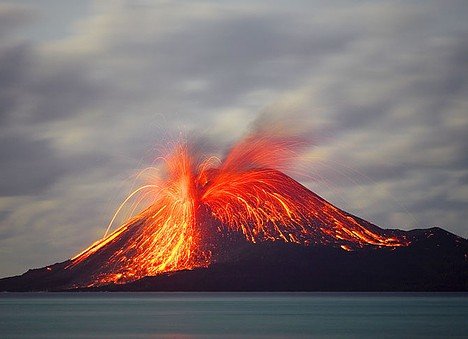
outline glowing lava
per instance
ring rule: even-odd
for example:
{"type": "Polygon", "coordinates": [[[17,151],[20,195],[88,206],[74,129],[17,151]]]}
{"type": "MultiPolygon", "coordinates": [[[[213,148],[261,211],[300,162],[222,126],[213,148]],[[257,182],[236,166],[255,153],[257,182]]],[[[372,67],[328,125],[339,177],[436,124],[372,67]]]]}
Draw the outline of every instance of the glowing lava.
{"type": "Polygon", "coordinates": [[[407,245],[408,241],[403,237],[381,229],[338,209],[280,171],[297,156],[302,143],[299,138],[290,138],[267,135],[249,136],[232,148],[223,161],[214,161],[214,157],[202,159],[196,154],[192,154],[184,142],[177,144],[163,162],[163,167],[158,169],[163,175],[155,176],[152,182],[135,190],[123,203],[139,193],[151,194],[153,200],[150,206],[116,230],[74,257],[67,268],[88,267],[93,273],[81,282],[82,287],[112,283],[124,283],[148,276],[173,271],[208,266],[213,260],[213,251],[217,247],[212,242],[216,235],[228,233],[240,235],[250,242],[275,241],[291,242],[303,245],[332,245],[348,251],[368,245],[394,247],[407,245]]]}

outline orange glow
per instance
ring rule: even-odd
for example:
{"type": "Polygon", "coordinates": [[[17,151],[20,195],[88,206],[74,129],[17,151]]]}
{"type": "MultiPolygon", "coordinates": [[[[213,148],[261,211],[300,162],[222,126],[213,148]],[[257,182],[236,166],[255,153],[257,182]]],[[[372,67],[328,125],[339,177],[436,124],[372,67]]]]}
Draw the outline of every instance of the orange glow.
{"type": "Polygon", "coordinates": [[[189,152],[187,144],[183,142],[176,144],[168,156],[163,159],[163,168],[158,168],[159,174],[152,181],[132,192],[118,209],[116,214],[130,198],[145,191],[153,196],[152,204],[142,212],[108,235],[107,234],[116,216],[113,217],[104,237],[73,258],[69,267],[91,264],[91,257],[101,256],[105,261],[93,269],[94,275],[82,283],[87,286],[129,282],[147,276],[173,271],[208,266],[212,261],[212,246],[207,239],[215,233],[229,232],[240,234],[249,242],[278,241],[289,242],[305,245],[333,245],[347,251],[367,245],[396,247],[409,244],[404,238],[397,237],[341,211],[280,171],[288,163],[292,163],[303,143],[298,139],[265,135],[249,136],[232,148],[223,161],[214,161],[214,157],[202,159],[189,152]]]}

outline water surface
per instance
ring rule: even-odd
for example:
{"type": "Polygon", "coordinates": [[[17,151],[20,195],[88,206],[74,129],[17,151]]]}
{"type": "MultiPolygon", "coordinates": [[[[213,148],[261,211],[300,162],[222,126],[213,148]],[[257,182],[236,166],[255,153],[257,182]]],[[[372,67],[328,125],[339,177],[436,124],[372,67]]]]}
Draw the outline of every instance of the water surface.
{"type": "Polygon", "coordinates": [[[331,338],[375,338],[406,337],[427,338],[468,337],[468,294],[360,293],[21,293],[0,293],[0,338],[34,337],[39,338],[90,338],[97,337],[120,338],[151,338],[155,337],[180,338],[240,338],[244,337],[273,338],[322,337],[331,338]]]}

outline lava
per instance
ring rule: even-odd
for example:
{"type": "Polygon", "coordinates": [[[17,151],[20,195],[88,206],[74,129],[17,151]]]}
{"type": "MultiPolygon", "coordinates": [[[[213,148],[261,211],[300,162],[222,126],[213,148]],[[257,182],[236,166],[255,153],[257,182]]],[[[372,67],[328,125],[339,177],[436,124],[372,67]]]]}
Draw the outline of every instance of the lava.
{"type": "Polygon", "coordinates": [[[213,261],[213,251],[216,247],[207,240],[212,238],[213,234],[226,232],[241,235],[248,242],[279,241],[290,242],[308,246],[330,244],[348,251],[365,246],[394,247],[408,245],[407,239],[367,223],[336,208],[282,172],[287,166],[295,161],[305,143],[302,139],[269,134],[249,136],[230,149],[222,161],[214,157],[202,157],[190,151],[187,142],[177,143],[162,162],[162,167],[152,168],[155,173],[150,182],[134,190],[116,212],[104,236],[72,259],[68,269],[82,265],[93,266],[93,274],[83,281],[83,285],[93,286],[111,283],[124,283],[148,276],[174,271],[209,266],[213,261]],[[108,233],[112,223],[124,204],[138,194],[151,197],[152,202],[146,209],[109,234],[108,233]],[[93,258],[101,258],[96,265],[92,263],[93,258]]]}

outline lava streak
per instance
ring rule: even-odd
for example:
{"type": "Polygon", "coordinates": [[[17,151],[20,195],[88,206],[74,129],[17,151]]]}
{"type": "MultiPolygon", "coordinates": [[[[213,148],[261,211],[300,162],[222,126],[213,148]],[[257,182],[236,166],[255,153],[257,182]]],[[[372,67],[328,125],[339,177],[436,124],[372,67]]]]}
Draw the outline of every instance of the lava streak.
{"type": "Polygon", "coordinates": [[[84,285],[99,285],[112,282],[121,283],[132,281],[142,277],[172,271],[207,266],[212,262],[212,245],[208,244],[208,232],[228,232],[240,234],[249,242],[276,241],[292,242],[304,245],[329,244],[349,251],[367,245],[394,247],[408,245],[406,240],[356,218],[338,209],[280,171],[289,163],[293,163],[304,143],[300,138],[290,138],[268,135],[257,135],[246,138],[232,148],[222,162],[213,157],[202,159],[196,154],[190,152],[185,141],[175,145],[151,181],[133,192],[124,202],[141,193],[151,196],[153,200],[150,206],[110,234],[95,243],[72,259],[70,267],[82,265],[92,266],[94,274],[83,282],[84,285]],[[102,258],[95,264],[92,258],[102,258]]]}
{"type": "MultiPolygon", "coordinates": [[[[157,274],[161,272],[192,268],[198,266],[206,265],[209,261],[209,252],[198,251],[197,240],[195,210],[198,203],[197,193],[195,189],[196,180],[192,160],[189,155],[185,144],[179,144],[165,160],[166,177],[163,181],[160,177],[154,183],[141,187],[149,190],[154,195],[155,199],[152,205],[128,222],[103,239],[97,242],[73,259],[72,265],[76,265],[108,247],[112,247],[112,253],[97,273],[93,280],[91,285],[112,282],[127,282],[145,276],[157,274]]],[[[135,192],[143,190],[139,188],[135,192]]]]}

